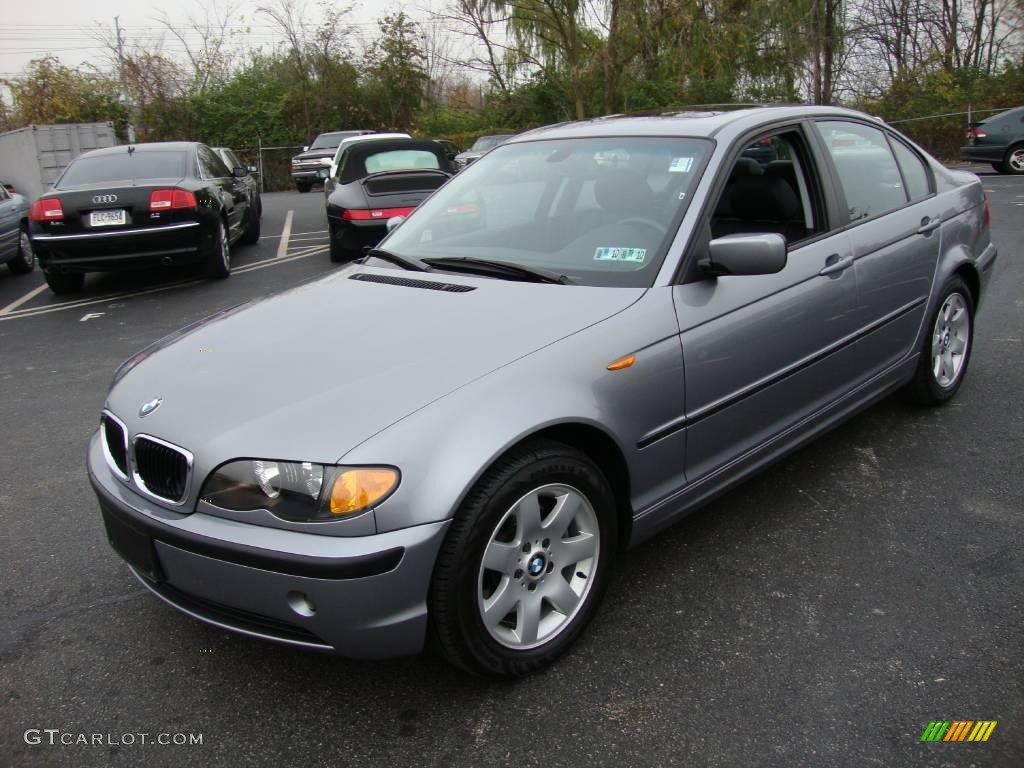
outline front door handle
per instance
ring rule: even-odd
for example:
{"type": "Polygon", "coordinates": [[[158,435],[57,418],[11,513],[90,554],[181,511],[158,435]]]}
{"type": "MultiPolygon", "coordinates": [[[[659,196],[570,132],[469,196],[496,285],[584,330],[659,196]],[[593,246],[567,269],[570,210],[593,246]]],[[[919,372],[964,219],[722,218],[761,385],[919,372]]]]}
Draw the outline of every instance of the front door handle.
{"type": "Polygon", "coordinates": [[[848,268],[853,265],[854,261],[852,257],[839,258],[839,254],[832,254],[827,258],[825,267],[818,272],[819,276],[826,276],[840,273],[844,271],[848,268]]]}
{"type": "Polygon", "coordinates": [[[941,226],[941,218],[929,219],[929,217],[922,218],[920,227],[916,230],[917,234],[924,235],[928,235],[940,226],[941,226]]]}

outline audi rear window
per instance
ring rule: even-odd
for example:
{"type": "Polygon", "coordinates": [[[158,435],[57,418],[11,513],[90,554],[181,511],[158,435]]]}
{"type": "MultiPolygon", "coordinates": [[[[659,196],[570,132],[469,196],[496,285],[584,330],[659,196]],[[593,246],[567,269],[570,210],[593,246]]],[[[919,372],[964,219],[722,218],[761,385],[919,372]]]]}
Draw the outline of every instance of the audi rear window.
{"type": "Polygon", "coordinates": [[[185,177],[188,164],[188,154],[183,151],[136,151],[132,153],[107,154],[79,158],[72,162],[58,182],[57,188],[66,188],[76,186],[114,182],[156,179],[180,179],[185,177]]]}

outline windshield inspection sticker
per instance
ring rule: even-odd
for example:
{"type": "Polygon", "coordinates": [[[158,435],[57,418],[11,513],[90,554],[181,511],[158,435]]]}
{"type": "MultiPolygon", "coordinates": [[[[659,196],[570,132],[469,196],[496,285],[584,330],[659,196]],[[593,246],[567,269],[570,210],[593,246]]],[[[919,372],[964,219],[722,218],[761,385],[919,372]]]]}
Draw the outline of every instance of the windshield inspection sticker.
{"type": "Polygon", "coordinates": [[[594,260],[599,261],[620,261],[638,263],[644,263],[646,255],[646,249],[640,248],[606,247],[598,247],[595,252],[594,260]]]}
{"type": "Polygon", "coordinates": [[[689,173],[693,167],[694,158],[690,157],[674,157],[670,163],[669,172],[674,173],[689,173]]]}

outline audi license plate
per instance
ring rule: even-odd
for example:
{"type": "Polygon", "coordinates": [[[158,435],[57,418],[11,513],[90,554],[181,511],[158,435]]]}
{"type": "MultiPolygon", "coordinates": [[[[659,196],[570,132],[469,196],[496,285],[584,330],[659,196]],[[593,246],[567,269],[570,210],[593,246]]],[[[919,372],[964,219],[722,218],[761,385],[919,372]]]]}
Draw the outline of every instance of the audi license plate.
{"type": "Polygon", "coordinates": [[[102,210],[90,212],[90,223],[92,227],[96,227],[122,225],[126,224],[126,211],[123,209],[113,209],[109,210],[102,210]]]}

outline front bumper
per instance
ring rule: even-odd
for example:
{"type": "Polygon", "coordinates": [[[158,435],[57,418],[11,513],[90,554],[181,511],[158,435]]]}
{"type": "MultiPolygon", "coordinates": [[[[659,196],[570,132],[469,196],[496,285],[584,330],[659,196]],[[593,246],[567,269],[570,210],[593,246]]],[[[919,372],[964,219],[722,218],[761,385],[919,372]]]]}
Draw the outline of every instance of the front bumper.
{"type": "Polygon", "coordinates": [[[240,633],[292,645],[335,652],[352,658],[373,659],[415,654],[422,650],[427,624],[427,592],[436,556],[449,522],[445,521],[364,537],[340,537],[264,528],[200,513],[180,514],[151,502],[121,483],[106,466],[97,432],[89,442],[88,469],[111,543],[143,584],[170,605],[202,621],[240,633]],[[257,539],[262,545],[272,541],[274,548],[252,546],[257,539]]]}
{"type": "Polygon", "coordinates": [[[311,166],[304,168],[292,168],[291,175],[292,180],[307,181],[314,182],[324,180],[329,174],[329,166],[311,166]]]}
{"type": "Polygon", "coordinates": [[[35,232],[30,233],[35,253],[44,272],[72,273],[99,272],[164,265],[196,263],[214,246],[213,234],[197,220],[154,228],[103,232],[84,232],[65,235],[35,232]]]}

